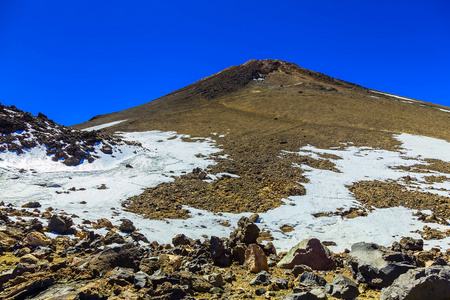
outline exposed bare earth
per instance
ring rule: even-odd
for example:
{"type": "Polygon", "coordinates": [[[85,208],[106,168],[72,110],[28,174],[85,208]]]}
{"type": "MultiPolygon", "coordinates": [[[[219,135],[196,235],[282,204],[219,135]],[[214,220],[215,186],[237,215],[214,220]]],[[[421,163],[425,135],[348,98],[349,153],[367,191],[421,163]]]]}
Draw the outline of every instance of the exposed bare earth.
{"type": "Polygon", "coordinates": [[[379,208],[402,206],[420,210],[432,210],[439,218],[450,218],[450,198],[434,194],[408,190],[406,187],[397,183],[392,183],[376,181],[361,181],[349,186],[349,190],[353,193],[356,199],[367,207],[373,206],[379,208]]]}

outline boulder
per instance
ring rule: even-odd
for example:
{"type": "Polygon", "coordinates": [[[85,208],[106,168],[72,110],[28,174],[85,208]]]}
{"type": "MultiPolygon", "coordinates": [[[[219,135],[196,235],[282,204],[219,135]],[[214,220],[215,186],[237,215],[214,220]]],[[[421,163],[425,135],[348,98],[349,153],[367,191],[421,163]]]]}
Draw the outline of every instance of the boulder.
{"type": "Polygon", "coordinates": [[[134,285],[137,289],[141,289],[149,286],[149,276],[145,273],[141,271],[140,271],[135,274],[134,273],[133,279],[134,285]]]}
{"type": "Polygon", "coordinates": [[[207,280],[215,287],[220,287],[224,285],[225,283],[223,277],[220,273],[215,273],[207,276],[207,280]]]}
{"type": "Polygon", "coordinates": [[[144,250],[140,247],[138,247],[133,244],[124,244],[124,245],[101,251],[100,253],[90,256],[75,263],[75,267],[76,267],[81,271],[85,270],[92,271],[100,273],[105,273],[110,270],[116,267],[130,268],[137,269],[142,258],[144,250]]]}
{"type": "Polygon", "coordinates": [[[450,266],[433,266],[426,268],[418,268],[407,272],[401,275],[393,282],[391,286],[382,289],[381,292],[380,299],[384,300],[417,299],[428,299],[439,300],[450,299],[450,266]]]}
{"type": "Polygon", "coordinates": [[[21,206],[24,208],[37,208],[41,207],[41,204],[38,202],[36,202],[32,201],[34,202],[29,202],[21,206]]]}
{"type": "Polygon", "coordinates": [[[244,267],[251,272],[256,273],[258,273],[262,271],[268,271],[268,267],[267,258],[263,251],[259,246],[255,244],[250,244],[252,245],[249,245],[245,253],[245,258],[244,267]]]}
{"type": "Polygon", "coordinates": [[[188,238],[186,235],[182,234],[177,234],[172,240],[172,244],[176,247],[180,245],[189,245],[192,241],[192,239],[188,238]]]}
{"type": "Polygon", "coordinates": [[[43,234],[39,232],[32,232],[28,234],[24,240],[25,244],[27,244],[33,247],[44,246],[51,244],[51,240],[48,238],[43,234]]]}
{"type": "Polygon", "coordinates": [[[105,237],[105,243],[106,245],[115,244],[113,243],[121,244],[125,243],[125,241],[123,237],[119,234],[111,231],[107,233],[105,237]]]}
{"type": "Polygon", "coordinates": [[[334,260],[332,259],[330,251],[328,250],[326,246],[322,245],[318,239],[305,239],[291,249],[288,253],[277,265],[278,267],[287,269],[291,269],[297,265],[306,265],[310,267],[315,270],[325,270],[334,269],[336,266],[334,260]]]}
{"type": "Polygon", "coordinates": [[[326,293],[334,297],[342,299],[355,299],[360,293],[358,287],[356,283],[350,279],[342,275],[337,275],[331,284],[327,284],[325,289],[326,293]]]}
{"type": "Polygon", "coordinates": [[[121,232],[128,233],[132,232],[136,230],[136,228],[131,220],[127,219],[123,218],[125,219],[121,219],[122,223],[120,224],[119,229],[121,232]]]}
{"type": "Polygon", "coordinates": [[[73,224],[73,222],[71,218],[67,216],[55,214],[51,216],[48,226],[49,231],[58,233],[59,234],[64,234],[73,233],[73,231],[71,227],[73,224]]]}
{"type": "Polygon", "coordinates": [[[105,145],[100,149],[103,153],[111,155],[112,153],[113,155],[113,150],[111,146],[107,145],[105,145]]]}
{"type": "Polygon", "coordinates": [[[368,243],[361,242],[352,245],[347,261],[347,265],[356,280],[357,283],[365,283],[372,287],[381,288],[389,286],[397,277],[411,269],[415,268],[413,263],[414,259],[407,254],[399,252],[393,252],[386,248],[373,243],[368,243]]]}
{"type": "Polygon", "coordinates": [[[295,277],[296,277],[306,271],[311,272],[312,272],[312,270],[309,266],[303,265],[297,265],[293,267],[291,274],[295,277]]]}

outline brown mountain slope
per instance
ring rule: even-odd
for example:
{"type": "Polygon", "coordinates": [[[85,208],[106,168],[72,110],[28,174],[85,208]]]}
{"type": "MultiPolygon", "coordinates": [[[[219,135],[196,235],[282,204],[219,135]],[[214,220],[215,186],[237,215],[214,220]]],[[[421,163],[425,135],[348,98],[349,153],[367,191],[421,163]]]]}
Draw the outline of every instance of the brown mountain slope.
{"type": "Polygon", "coordinates": [[[120,120],[127,120],[105,131],[117,131],[173,130],[184,134],[213,138],[229,159],[216,158],[218,164],[205,171],[212,173],[225,172],[236,174],[239,178],[223,178],[210,184],[189,176],[178,178],[173,182],[147,190],[141,195],[130,199],[128,209],[145,215],[150,218],[182,218],[188,216],[187,212],[179,209],[180,205],[186,204],[193,207],[228,212],[261,212],[282,205],[281,199],[291,195],[298,195],[305,192],[301,184],[305,179],[301,169],[292,167],[292,163],[306,163],[315,167],[333,170],[333,164],[325,158],[320,160],[290,155],[281,156],[282,150],[297,151],[300,147],[310,144],[317,147],[340,147],[342,143],[353,142],[355,146],[367,146],[394,150],[400,143],[393,137],[393,132],[403,132],[428,136],[450,141],[450,113],[440,110],[440,106],[420,101],[402,99],[380,93],[318,73],[303,69],[294,64],[274,60],[251,61],[239,66],[234,66],[146,104],[119,112],[95,117],[88,122],[75,126],[83,128],[120,120]],[[211,133],[226,134],[222,138],[211,133]],[[213,199],[215,205],[212,209],[210,204],[213,199]],[[157,206],[159,211],[153,209],[157,206]]]}
{"type": "MultiPolygon", "coordinates": [[[[405,100],[374,92],[366,88],[301,68],[294,64],[276,60],[251,61],[239,66],[234,66],[146,104],[115,113],[98,116],[85,123],[75,126],[77,129],[120,120],[127,120],[111,130],[142,130],[155,129],[159,123],[166,129],[169,118],[174,127],[170,129],[195,135],[207,135],[212,131],[223,132],[234,126],[230,121],[238,119],[242,116],[273,121],[274,118],[294,126],[301,124],[311,126],[340,126],[372,130],[384,130],[424,135],[449,140],[450,136],[450,113],[439,110],[440,106],[420,101],[411,101],[405,104],[405,100]],[[215,124],[224,117],[225,123],[215,124]],[[205,123],[212,128],[203,128],[205,123]]],[[[257,129],[263,124],[251,122],[245,125],[243,133],[257,129]]],[[[238,127],[231,133],[239,133],[243,128],[238,127]]]]}

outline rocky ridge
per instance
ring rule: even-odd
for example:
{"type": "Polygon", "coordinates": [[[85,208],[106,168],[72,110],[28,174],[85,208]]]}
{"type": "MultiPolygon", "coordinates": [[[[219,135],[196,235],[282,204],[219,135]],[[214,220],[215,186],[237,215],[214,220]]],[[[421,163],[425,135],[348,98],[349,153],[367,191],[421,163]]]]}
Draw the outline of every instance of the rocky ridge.
{"type": "Polygon", "coordinates": [[[99,158],[96,151],[100,151],[111,155],[116,151],[115,146],[133,143],[131,143],[107,134],[103,134],[98,131],[84,131],[76,130],[57,124],[40,112],[36,117],[27,112],[22,111],[13,106],[8,107],[0,104],[0,152],[4,152],[8,151],[17,153],[19,155],[35,147],[44,146],[47,155],[51,156],[53,161],[60,161],[68,166],[75,166],[86,160],[90,163],[99,158]]]}

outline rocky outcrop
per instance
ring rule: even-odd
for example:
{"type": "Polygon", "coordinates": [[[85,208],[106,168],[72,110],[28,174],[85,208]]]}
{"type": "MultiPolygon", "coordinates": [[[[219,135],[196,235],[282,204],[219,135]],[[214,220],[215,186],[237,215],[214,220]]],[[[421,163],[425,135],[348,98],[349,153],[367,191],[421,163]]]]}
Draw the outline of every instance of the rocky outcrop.
{"type": "Polygon", "coordinates": [[[373,243],[366,243],[363,242],[352,245],[347,264],[358,284],[359,283],[364,283],[374,287],[380,288],[388,286],[397,278],[402,274],[407,272],[408,270],[416,268],[414,257],[406,253],[392,251],[385,247],[382,247],[373,243]]]}
{"type": "Polygon", "coordinates": [[[254,221],[256,221],[258,217],[254,216],[252,221],[248,217],[243,217],[239,220],[238,225],[238,226],[230,235],[230,240],[232,240],[234,244],[235,243],[241,242],[242,243],[256,243],[259,235],[260,231],[259,227],[255,224],[254,225],[254,221]]]}
{"type": "Polygon", "coordinates": [[[433,266],[428,268],[419,268],[414,270],[410,270],[404,274],[401,275],[393,282],[391,286],[382,289],[381,294],[381,300],[422,299],[444,300],[450,298],[450,266],[433,266]]]}
{"type": "Polygon", "coordinates": [[[297,265],[306,265],[316,270],[327,270],[335,268],[335,263],[331,256],[330,252],[326,246],[322,245],[318,239],[307,239],[302,241],[291,249],[285,257],[278,263],[278,267],[287,269],[291,269],[297,265]]]}
{"type": "Polygon", "coordinates": [[[134,144],[108,135],[102,134],[98,131],[83,131],[75,130],[57,124],[40,112],[36,117],[27,112],[22,111],[13,106],[8,107],[0,104],[0,152],[8,151],[17,153],[19,155],[32,148],[40,146],[45,147],[46,154],[52,157],[52,161],[60,161],[68,166],[75,166],[86,161],[91,163],[98,158],[99,151],[108,154],[114,154],[114,147],[118,145],[134,144]]]}

